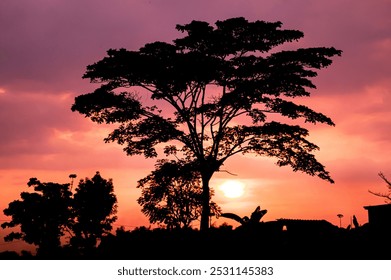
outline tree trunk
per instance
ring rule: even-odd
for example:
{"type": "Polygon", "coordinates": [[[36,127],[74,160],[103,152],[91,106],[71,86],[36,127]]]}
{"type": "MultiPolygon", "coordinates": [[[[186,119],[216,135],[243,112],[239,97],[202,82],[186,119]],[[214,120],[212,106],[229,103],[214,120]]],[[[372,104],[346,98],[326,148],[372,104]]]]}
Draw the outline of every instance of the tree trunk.
{"type": "Polygon", "coordinates": [[[206,175],[202,173],[202,190],[203,188],[202,197],[202,211],[201,216],[200,231],[207,231],[209,228],[210,208],[210,192],[209,183],[211,176],[206,175]]]}

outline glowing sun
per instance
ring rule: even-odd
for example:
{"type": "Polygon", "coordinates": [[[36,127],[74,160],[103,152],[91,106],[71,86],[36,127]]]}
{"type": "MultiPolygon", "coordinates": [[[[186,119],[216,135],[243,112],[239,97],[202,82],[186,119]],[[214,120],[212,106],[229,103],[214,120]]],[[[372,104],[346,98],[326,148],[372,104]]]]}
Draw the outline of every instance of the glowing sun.
{"type": "Polygon", "coordinates": [[[219,189],[223,192],[226,197],[231,198],[236,198],[241,196],[244,194],[244,190],[245,186],[242,182],[235,180],[228,180],[224,182],[224,183],[220,185],[219,189]]]}

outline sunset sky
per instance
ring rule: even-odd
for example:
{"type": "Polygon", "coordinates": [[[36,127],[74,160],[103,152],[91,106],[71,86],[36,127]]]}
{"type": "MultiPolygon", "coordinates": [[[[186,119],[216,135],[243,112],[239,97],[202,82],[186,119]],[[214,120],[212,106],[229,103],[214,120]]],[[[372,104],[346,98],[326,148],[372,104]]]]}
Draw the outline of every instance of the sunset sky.
{"type": "MultiPolygon", "coordinates": [[[[280,218],[305,219],[324,219],[339,226],[338,214],[343,214],[342,225],[347,227],[353,214],[361,224],[367,223],[367,212],[362,206],[383,204],[384,200],[367,191],[387,192],[386,183],[377,175],[380,171],[391,180],[391,52],[391,0],[306,1],[302,0],[199,0],[195,1],[167,0],[34,0],[1,0],[0,7],[0,222],[10,219],[1,212],[10,202],[18,198],[21,192],[26,191],[29,178],[36,177],[43,182],[70,183],[69,174],[76,173],[79,179],[93,176],[98,170],[104,178],[112,178],[118,201],[118,220],[113,227],[124,225],[129,229],[149,224],[136,201],[140,193],[135,184],[153,169],[155,160],[127,156],[116,143],[105,144],[103,140],[111,128],[95,124],[70,109],[76,96],[92,91],[96,86],[81,78],[87,66],[103,58],[109,48],[123,48],[137,50],[145,44],[156,41],[170,41],[183,35],[175,29],[176,24],[185,24],[195,20],[207,21],[212,24],[219,20],[242,16],[249,20],[281,21],[284,28],[304,31],[304,38],[297,43],[297,47],[334,47],[343,51],[342,57],[334,57],[332,66],[321,70],[313,81],[317,87],[305,102],[310,107],[329,116],[336,123],[335,127],[320,124],[309,127],[311,140],[321,148],[316,155],[336,182],[332,184],[303,173],[295,173],[288,167],[277,167],[274,159],[239,155],[228,160],[223,168],[236,176],[223,172],[215,175],[211,184],[216,192],[214,199],[225,212],[249,215],[259,205],[268,211],[263,222],[280,218]],[[228,179],[238,180],[244,185],[244,194],[238,198],[227,198],[218,187],[228,179]]],[[[4,230],[0,228],[0,250],[10,247],[3,242],[4,230]]],[[[215,224],[231,221],[221,217],[215,224]]]]}

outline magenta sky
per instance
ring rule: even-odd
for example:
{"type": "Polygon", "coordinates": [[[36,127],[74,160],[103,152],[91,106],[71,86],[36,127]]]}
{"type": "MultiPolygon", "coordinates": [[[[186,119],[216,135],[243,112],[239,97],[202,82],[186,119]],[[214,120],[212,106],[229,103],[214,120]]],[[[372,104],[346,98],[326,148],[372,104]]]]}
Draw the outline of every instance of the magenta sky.
{"type": "MultiPolygon", "coordinates": [[[[241,198],[227,200],[217,190],[215,199],[224,210],[244,215],[249,214],[258,205],[269,210],[264,220],[280,218],[326,219],[337,225],[339,221],[336,214],[343,213],[343,225],[347,225],[351,216],[356,215],[360,223],[368,222],[364,205],[382,204],[383,200],[368,193],[368,189],[376,191],[386,191],[385,183],[376,175],[381,171],[391,179],[391,19],[391,2],[387,0],[310,1],[300,0],[287,1],[279,0],[202,0],[192,1],[170,0],[86,0],[82,1],[66,0],[1,0],[0,8],[0,219],[8,219],[1,213],[11,200],[18,199],[21,191],[26,191],[29,177],[36,177],[42,181],[69,182],[68,174],[76,173],[78,178],[91,177],[99,170],[104,178],[112,178],[119,201],[119,225],[135,226],[148,225],[136,202],[139,192],[135,187],[137,180],[145,176],[153,167],[154,160],[145,160],[141,157],[127,157],[116,144],[105,144],[102,140],[109,128],[97,125],[70,110],[74,97],[92,89],[93,85],[81,78],[86,66],[102,58],[108,48],[138,49],[146,43],[156,41],[170,41],[182,35],[175,30],[175,24],[184,24],[194,20],[214,21],[242,15],[249,20],[281,21],[284,28],[303,30],[305,37],[296,45],[302,47],[333,46],[344,52],[330,67],[320,71],[314,82],[318,87],[307,101],[310,107],[331,117],[337,126],[331,127],[321,125],[310,127],[310,137],[320,148],[317,156],[330,172],[335,181],[333,185],[300,173],[294,173],[288,168],[278,168],[271,159],[239,156],[228,161],[225,168],[238,175],[233,178],[246,183],[246,194],[241,198]]],[[[230,175],[222,172],[214,178],[215,187],[230,175]]],[[[0,246],[4,232],[0,229],[0,246]]]]}

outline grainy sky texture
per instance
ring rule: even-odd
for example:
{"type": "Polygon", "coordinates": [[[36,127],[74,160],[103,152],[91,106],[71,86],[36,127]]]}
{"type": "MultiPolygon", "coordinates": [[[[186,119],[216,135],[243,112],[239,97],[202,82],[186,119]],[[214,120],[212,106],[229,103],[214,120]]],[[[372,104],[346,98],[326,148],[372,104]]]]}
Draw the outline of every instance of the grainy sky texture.
{"type": "MultiPolygon", "coordinates": [[[[285,29],[296,29],[304,32],[304,38],[297,42],[297,47],[332,46],[343,51],[342,57],[335,57],[332,65],[320,71],[313,81],[317,87],[305,102],[310,107],[331,117],[337,126],[318,125],[310,127],[310,139],[321,148],[315,155],[335,179],[335,185],[302,173],[294,173],[289,167],[279,168],[272,159],[249,156],[236,156],[227,161],[224,168],[237,176],[219,172],[211,182],[216,189],[215,201],[219,203],[224,211],[248,216],[258,205],[268,210],[264,221],[280,218],[325,219],[338,226],[339,220],[336,214],[343,213],[342,225],[347,226],[352,215],[356,215],[360,224],[367,223],[367,213],[362,206],[384,203],[383,199],[370,194],[368,190],[387,192],[386,185],[377,174],[382,171],[391,180],[391,16],[391,0],[306,1],[302,0],[200,0],[194,1],[172,0],[34,0],[1,0],[0,8],[0,220],[9,219],[1,213],[11,200],[19,199],[20,192],[26,191],[29,178],[36,177],[43,182],[69,183],[69,174],[76,173],[79,179],[93,176],[98,170],[104,178],[112,178],[119,203],[119,219],[116,225],[125,225],[130,229],[135,226],[148,225],[148,220],[142,214],[136,201],[141,191],[135,188],[137,180],[147,175],[153,168],[154,160],[146,160],[142,157],[128,157],[116,143],[106,144],[102,141],[109,131],[108,127],[94,124],[83,116],[70,110],[74,97],[92,90],[96,87],[81,78],[87,66],[103,58],[109,48],[123,48],[137,50],[145,44],[156,41],[170,41],[183,35],[174,29],[176,24],[186,24],[193,20],[207,21],[212,24],[218,20],[242,16],[249,20],[281,21],[285,29]],[[245,195],[235,199],[225,198],[217,188],[225,179],[237,179],[245,184],[245,195]]],[[[0,245],[5,249],[2,239],[4,232],[0,229],[0,245]]]]}

